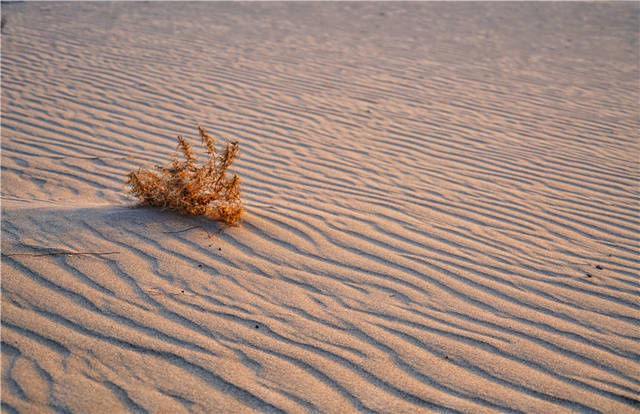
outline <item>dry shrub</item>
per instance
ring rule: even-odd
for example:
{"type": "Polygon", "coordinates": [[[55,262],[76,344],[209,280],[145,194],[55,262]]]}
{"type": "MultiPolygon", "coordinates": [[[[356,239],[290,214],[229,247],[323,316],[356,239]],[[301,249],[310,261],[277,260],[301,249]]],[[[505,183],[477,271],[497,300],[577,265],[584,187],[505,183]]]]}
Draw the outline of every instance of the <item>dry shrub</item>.
{"type": "Polygon", "coordinates": [[[166,166],[155,166],[158,172],[142,169],[128,173],[128,183],[131,187],[130,192],[140,200],[142,205],[171,209],[185,215],[203,215],[219,219],[229,224],[235,224],[239,222],[243,210],[240,197],[239,178],[235,174],[229,178],[225,176],[228,169],[238,155],[238,142],[227,143],[223,152],[218,152],[213,138],[205,132],[202,127],[198,127],[202,143],[209,157],[206,163],[198,163],[189,143],[182,137],[178,135],[178,147],[184,156],[185,160],[175,158],[166,166]]]}

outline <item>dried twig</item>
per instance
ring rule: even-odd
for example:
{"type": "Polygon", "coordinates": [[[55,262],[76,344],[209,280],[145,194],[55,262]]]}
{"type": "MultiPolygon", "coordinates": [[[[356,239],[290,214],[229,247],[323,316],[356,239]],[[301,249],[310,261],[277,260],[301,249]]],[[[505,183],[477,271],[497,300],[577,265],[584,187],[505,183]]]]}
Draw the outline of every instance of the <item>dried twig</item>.
{"type": "Polygon", "coordinates": [[[239,222],[243,210],[240,198],[239,179],[237,175],[227,178],[225,173],[238,155],[238,142],[227,143],[224,151],[218,152],[213,138],[205,132],[203,128],[199,127],[200,136],[209,158],[206,163],[199,164],[188,142],[182,137],[178,136],[178,147],[186,160],[182,161],[175,158],[166,166],[156,166],[157,172],[141,169],[129,173],[127,182],[131,187],[130,193],[140,199],[141,204],[174,210],[187,215],[204,215],[217,218],[229,224],[235,224],[239,222]]]}
{"type": "Polygon", "coordinates": [[[69,255],[107,255],[118,254],[121,252],[50,252],[48,253],[12,253],[8,254],[2,253],[1,255],[5,257],[21,256],[28,257],[54,256],[69,255]]]}
{"type": "Polygon", "coordinates": [[[228,226],[223,226],[221,227],[213,233],[209,234],[208,238],[211,238],[217,235],[223,231],[229,226],[227,225],[228,226]]]}
{"type": "Polygon", "coordinates": [[[173,234],[185,232],[194,229],[201,228],[201,226],[194,226],[182,230],[174,231],[165,231],[161,233],[169,234],[173,234]]]}

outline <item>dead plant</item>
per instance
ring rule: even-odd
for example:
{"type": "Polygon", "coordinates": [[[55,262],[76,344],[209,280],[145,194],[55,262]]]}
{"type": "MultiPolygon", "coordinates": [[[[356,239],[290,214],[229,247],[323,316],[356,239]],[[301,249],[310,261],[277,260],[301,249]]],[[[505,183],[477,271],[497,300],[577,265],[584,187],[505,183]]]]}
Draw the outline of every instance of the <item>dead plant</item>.
{"type": "Polygon", "coordinates": [[[238,176],[226,177],[227,170],[238,155],[238,142],[227,143],[223,152],[218,152],[214,139],[199,126],[200,137],[208,155],[207,162],[200,164],[193,153],[190,145],[183,137],[178,136],[178,147],[186,160],[179,160],[175,156],[167,166],[156,165],[157,172],[140,168],[129,173],[127,183],[131,186],[130,193],[139,199],[141,204],[173,210],[186,215],[203,215],[221,220],[229,224],[238,224],[243,211],[241,202],[238,176]]]}

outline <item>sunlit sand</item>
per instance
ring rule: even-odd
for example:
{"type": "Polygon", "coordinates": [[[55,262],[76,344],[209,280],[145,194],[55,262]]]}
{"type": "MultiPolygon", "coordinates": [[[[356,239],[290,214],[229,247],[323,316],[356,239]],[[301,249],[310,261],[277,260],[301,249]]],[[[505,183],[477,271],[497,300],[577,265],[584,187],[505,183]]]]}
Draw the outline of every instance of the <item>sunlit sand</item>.
{"type": "Polygon", "coordinates": [[[518,412],[546,413],[587,412],[626,413],[640,412],[639,147],[639,3],[267,3],[46,2],[3,3],[1,147],[2,266],[2,413],[179,413],[320,412],[327,413],[518,412]],[[239,176],[244,213],[238,226],[153,208],[138,208],[125,183],[128,172],[170,162],[178,134],[196,141],[198,124],[220,142],[239,141],[240,156],[230,169],[239,176]]]}

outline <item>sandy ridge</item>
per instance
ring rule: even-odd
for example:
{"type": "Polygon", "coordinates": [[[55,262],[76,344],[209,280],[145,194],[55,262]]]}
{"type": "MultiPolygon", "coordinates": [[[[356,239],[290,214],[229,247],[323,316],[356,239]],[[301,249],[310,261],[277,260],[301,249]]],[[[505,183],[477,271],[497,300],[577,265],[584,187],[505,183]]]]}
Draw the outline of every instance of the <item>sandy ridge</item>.
{"type": "Polygon", "coordinates": [[[162,4],[2,4],[9,19],[2,38],[2,410],[14,412],[639,412],[640,374],[638,251],[638,89],[637,4],[546,4],[542,7],[482,4],[378,3],[162,4]],[[221,230],[219,223],[134,207],[124,193],[124,173],[137,166],[168,161],[178,134],[194,137],[198,123],[218,137],[240,139],[242,155],[236,168],[241,176],[248,214],[240,227],[221,230]],[[512,21],[529,22],[514,31],[512,21]]]}

